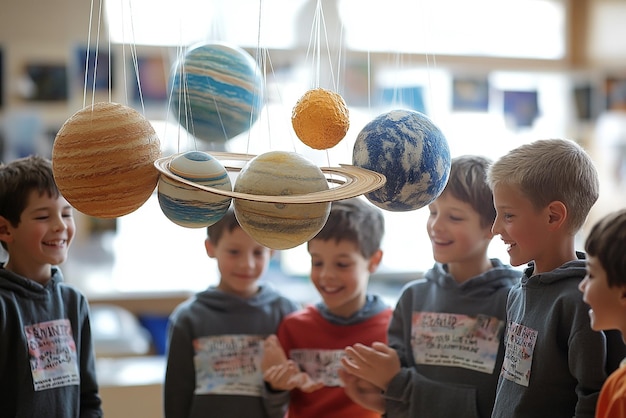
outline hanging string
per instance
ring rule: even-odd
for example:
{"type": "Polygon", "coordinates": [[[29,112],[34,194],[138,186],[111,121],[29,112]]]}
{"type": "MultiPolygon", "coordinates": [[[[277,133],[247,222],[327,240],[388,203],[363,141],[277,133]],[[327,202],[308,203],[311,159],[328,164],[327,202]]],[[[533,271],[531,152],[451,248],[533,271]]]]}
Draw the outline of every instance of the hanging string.
{"type": "MultiPolygon", "coordinates": [[[[125,24],[126,20],[125,9],[123,2],[125,0],[120,0],[121,22],[122,22],[121,26],[122,36],[122,62],[125,63],[126,61],[126,43],[125,24]]],[[[126,65],[122,65],[123,75],[123,80],[127,80],[126,65]]],[[[123,83],[124,87],[124,94],[127,103],[128,101],[128,96],[127,92],[126,83],[123,83]]]]}
{"type": "MultiPolygon", "coordinates": [[[[140,78],[139,75],[138,58],[136,46],[136,40],[134,24],[132,5],[132,1],[129,1],[130,26],[131,34],[130,50],[135,79],[137,83],[139,98],[143,116],[146,115],[140,78]]],[[[126,99],[128,103],[128,92],[126,88],[126,99]]]]}
{"type": "Polygon", "coordinates": [[[96,43],[94,51],[95,55],[94,60],[93,72],[92,89],[92,107],[95,103],[96,93],[96,87],[97,73],[99,54],[100,34],[102,15],[102,8],[103,0],[99,0],[99,4],[98,19],[97,28],[96,43]]]}
{"type": "Polygon", "coordinates": [[[107,61],[108,69],[108,100],[110,104],[112,101],[112,86],[113,88],[112,79],[113,75],[112,74],[113,69],[112,66],[112,48],[111,35],[111,31],[109,31],[108,36],[108,63],[107,61]]]}
{"type": "Polygon", "coordinates": [[[371,53],[368,47],[367,54],[367,107],[369,112],[371,112],[371,53]]]}
{"type": "Polygon", "coordinates": [[[86,107],[87,88],[88,80],[88,73],[90,57],[91,33],[93,21],[93,12],[94,0],[91,0],[90,9],[89,21],[88,32],[88,38],[86,51],[85,62],[84,76],[83,97],[83,108],[86,107]]]}
{"type": "MultiPolygon", "coordinates": [[[[436,58],[434,53],[428,51],[428,48],[425,52],[425,56],[427,71],[427,78],[429,102],[431,103],[431,107],[434,102],[434,98],[432,85],[431,70],[437,69],[436,58]],[[431,61],[428,56],[432,56],[432,69],[431,66],[431,61]]],[[[429,25],[432,20],[431,17],[431,11],[429,1],[420,1],[425,12],[421,14],[423,21],[423,25],[422,27],[426,28],[426,32],[425,37],[427,38],[427,42],[424,43],[428,46],[432,44],[429,40],[430,36],[432,32],[429,25]]]]}
{"type": "MultiPolygon", "coordinates": [[[[262,91],[267,91],[267,81],[265,76],[266,72],[266,63],[265,54],[262,53],[261,44],[261,27],[262,17],[263,1],[259,0],[257,33],[257,43],[255,53],[255,62],[258,64],[255,67],[255,76],[257,71],[262,71],[263,86],[261,88],[262,91]]],[[[250,154],[250,149],[251,131],[254,119],[255,120],[254,113],[256,109],[253,106],[249,119],[249,125],[246,148],[246,153],[250,154]]],[[[271,148],[271,138],[270,125],[268,120],[268,137],[270,141],[270,150],[271,148]]],[[[261,91],[257,90],[256,84],[254,87],[253,95],[261,94],[261,91]]],[[[263,103],[262,107],[267,104],[263,103]]],[[[265,97],[262,98],[265,101],[265,97]]]]}

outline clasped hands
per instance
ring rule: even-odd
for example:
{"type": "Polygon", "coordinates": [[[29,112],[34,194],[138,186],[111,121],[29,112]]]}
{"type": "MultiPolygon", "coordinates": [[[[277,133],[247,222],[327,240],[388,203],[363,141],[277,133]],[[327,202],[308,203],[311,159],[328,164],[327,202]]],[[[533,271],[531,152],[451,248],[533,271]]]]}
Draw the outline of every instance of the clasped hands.
{"type": "MultiPolygon", "coordinates": [[[[374,342],[371,347],[358,343],[345,348],[346,355],[340,360],[343,367],[339,369],[339,376],[343,383],[347,395],[355,402],[366,408],[384,413],[384,399],[382,394],[387,388],[393,377],[399,372],[401,367],[399,358],[395,350],[380,342],[374,342]]],[[[262,364],[262,368],[264,380],[269,383],[274,390],[290,390],[296,388],[308,393],[322,388],[325,384],[313,380],[308,374],[300,370],[296,363],[288,359],[276,336],[271,335],[264,342],[264,354],[262,364]]]]}
{"type": "Polygon", "coordinates": [[[297,388],[304,392],[309,393],[315,391],[324,387],[324,383],[315,381],[306,373],[301,371],[298,365],[292,360],[288,359],[277,338],[275,335],[271,335],[265,339],[263,344],[264,352],[261,366],[264,380],[275,390],[291,390],[297,388]]]}
{"type": "Polygon", "coordinates": [[[356,403],[368,409],[381,413],[385,413],[385,401],[382,393],[387,390],[388,385],[396,374],[400,372],[401,366],[397,352],[392,348],[381,342],[374,342],[371,347],[359,343],[345,348],[346,356],[341,359],[343,368],[339,370],[339,376],[343,383],[346,394],[356,403]]]}

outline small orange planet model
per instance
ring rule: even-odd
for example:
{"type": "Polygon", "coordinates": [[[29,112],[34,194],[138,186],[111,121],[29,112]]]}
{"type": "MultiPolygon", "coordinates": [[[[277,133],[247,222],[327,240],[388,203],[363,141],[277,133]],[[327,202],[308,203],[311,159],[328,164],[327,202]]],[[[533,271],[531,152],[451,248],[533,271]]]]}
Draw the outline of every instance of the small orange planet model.
{"type": "Polygon", "coordinates": [[[314,149],[325,149],[332,148],[344,138],[349,128],[349,112],[345,102],[339,94],[322,88],[308,90],[299,100],[294,107],[292,113],[292,125],[298,138],[305,144],[314,149]]]}

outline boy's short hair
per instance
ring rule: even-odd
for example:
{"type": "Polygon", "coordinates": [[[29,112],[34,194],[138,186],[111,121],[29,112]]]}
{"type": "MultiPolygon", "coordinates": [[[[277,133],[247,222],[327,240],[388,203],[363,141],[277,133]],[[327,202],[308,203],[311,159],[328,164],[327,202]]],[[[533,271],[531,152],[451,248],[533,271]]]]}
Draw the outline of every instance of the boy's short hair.
{"type": "Polygon", "coordinates": [[[336,201],[332,202],[328,219],[322,230],[312,239],[319,239],[325,241],[333,239],[337,242],[344,240],[350,241],[356,244],[360,252],[365,258],[369,258],[380,248],[384,232],[384,218],[381,210],[373,205],[368,203],[359,197],[349,199],[336,201]]]}
{"type": "Polygon", "coordinates": [[[455,198],[470,205],[480,216],[480,223],[482,227],[490,227],[493,223],[496,217],[496,211],[493,202],[493,198],[492,191],[487,181],[487,171],[492,161],[485,157],[473,155],[464,155],[452,159],[450,173],[448,181],[442,193],[449,192],[455,198]]]}
{"type": "Polygon", "coordinates": [[[493,163],[488,174],[488,181],[492,189],[499,184],[515,186],[529,199],[535,208],[540,209],[544,208],[553,201],[560,201],[566,206],[568,213],[568,228],[573,233],[577,232],[583,225],[591,208],[599,197],[599,183],[597,171],[590,157],[582,147],[573,141],[564,139],[543,139],[517,147],[493,163]]]}
{"type": "Polygon", "coordinates": [[[51,197],[55,198],[59,197],[60,193],[55,182],[51,162],[47,159],[36,155],[18,159],[6,164],[0,164],[0,215],[9,221],[13,227],[17,227],[20,223],[21,215],[28,203],[28,198],[33,190],[37,190],[41,196],[46,193],[51,197]]]}
{"type": "Polygon", "coordinates": [[[222,218],[214,224],[207,227],[207,235],[212,244],[217,245],[222,236],[225,231],[232,232],[236,228],[241,227],[235,215],[234,210],[232,204],[222,218]]]}
{"type": "Polygon", "coordinates": [[[586,239],[585,246],[586,253],[590,256],[596,257],[600,262],[606,273],[606,277],[609,287],[626,285],[626,257],[624,253],[624,248],[626,248],[626,208],[610,213],[593,225],[586,239]]]}

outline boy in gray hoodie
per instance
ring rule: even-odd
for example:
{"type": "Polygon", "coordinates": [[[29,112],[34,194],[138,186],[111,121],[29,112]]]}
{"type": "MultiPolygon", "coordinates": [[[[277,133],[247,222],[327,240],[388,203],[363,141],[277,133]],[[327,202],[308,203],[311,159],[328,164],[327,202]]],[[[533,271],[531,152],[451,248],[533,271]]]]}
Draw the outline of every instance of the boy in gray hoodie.
{"type": "Polygon", "coordinates": [[[282,296],[268,284],[260,284],[259,279],[266,270],[273,251],[259,244],[241,228],[231,207],[221,220],[208,228],[208,237],[205,242],[207,254],[217,260],[220,277],[219,283],[196,295],[176,308],[170,318],[168,329],[167,367],[164,388],[165,417],[172,418],[213,416],[217,417],[278,418],[284,416],[284,400],[271,401],[267,398],[261,370],[263,339],[276,331],[283,317],[299,308],[296,303],[282,296]]]}
{"type": "Polygon", "coordinates": [[[435,265],[420,279],[406,285],[398,301],[388,330],[389,346],[379,343],[368,346],[357,344],[346,348],[343,377],[347,393],[356,401],[369,408],[377,410],[389,418],[406,417],[446,418],[461,416],[468,418],[489,418],[493,406],[497,381],[504,354],[503,333],[506,315],[505,309],[507,293],[522,274],[499,260],[488,258],[487,252],[492,239],[491,226],[495,217],[491,191],[486,179],[489,160],[478,156],[462,156],[453,159],[448,183],[441,195],[430,204],[427,230],[431,240],[435,265]]]}
{"type": "Polygon", "coordinates": [[[521,280],[510,292],[507,303],[506,351],[498,385],[493,418],[542,417],[551,418],[594,417],[599,392],[605,380],[626,354],[626,348],[618,332],[594,332],[589,325],[588,309],[577,287],[586,274],[585,254],[575,249],[577,233],[584,223],[599,194],[599,183],[596,170],[591,159],[581,146],[570,140],[546,139],[523,145],[509,152],[494,163],[489,173],[497,214],[493,229],[507,245],[511,264],[517,266],[528,263],[521,280]]]}
{"type": "Polygon", "coordinates": [[[72,207],[60,193],[55,183],[50,161],[37,156],[29,156],[0,166],[0,241],[10,257],[0,268],[0,417],[25,417],[94,418],[103,416],[95,369],[95,362],[87,298],[76,289],[64,283],[59,265],[65,261],[75,233],[75,226],[72,207]]]}

